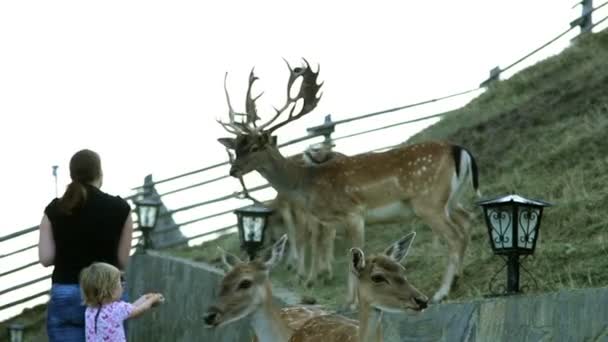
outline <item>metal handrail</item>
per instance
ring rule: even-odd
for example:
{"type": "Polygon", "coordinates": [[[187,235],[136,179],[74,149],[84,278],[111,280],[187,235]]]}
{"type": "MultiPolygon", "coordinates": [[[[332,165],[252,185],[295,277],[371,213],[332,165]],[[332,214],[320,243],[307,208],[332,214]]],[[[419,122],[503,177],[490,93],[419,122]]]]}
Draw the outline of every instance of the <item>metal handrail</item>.
{"type": "MultiPolygon", "coordinates": [[[[162,230],[156,231],[153,232],[154,235],[161,235],[172,232],[184,226],[194,223],[202,221],[208,219],[224,215],[232,212],[239,208],[235,208],[233,209],[232,209],[208,215],[198,218],[187,221],[181,223],[175,224],[169,227],[162,230]]],[[[245,207],[240,207],[243,208],[245,207]]]]}
{"type": "Polygon", "coordinates": [[[0,237],[0,242],[3,242],[31,232],[36,231],[38,228],[38,226],[33,226],[35,227],[32,227],[19,231],[0,237]]]}
{"type": "Polygon", "coordinates": [[[4,305],[0,306],[0,311],[4,310],[4,309],[12,307],[19,304],[41,297],[45,295],[49,295],[50,294],[50,290],[46,290],[27,297],[8,303],[4,305]]]}
{"type": "Polygon", "coordinates": [[[464,91],[440,97],[422,101],[415,103],[393,108],[362,115],[333,122],[333,124],[338,125],[360,120],[365,119],[379,115],[393,112],[401,110],[415,107],[440,101],[447,99],[464,95],[480,90],[483,87],[476,87],[478,88],[471,89],[464,91]]]}
{"type": "Polygon", "coordinates": [[[39,244],[34,244],[24,248],[10,252],[6,254],[0,255],[0,259],[4,258],[20,253],[37,247],[38,245],[39,244]]]}
{"type": "Polygon", "coordinates": [[[20,266],[14,269],[7,271],[4,272],[0,274],[0,278],[5,276],[22,270],[36,265],[39,264],[39,261],[36,261],[20,266]]]}
{"type": "Polygon", "coordinates": [[[358,132],[337,137],[331,139],[334,141],[342,140],[345,139],[374,132],[403,125],[421,121],[423,121],[435,118],[442,117],[454,111],[447,111],[440,113],[426,116],[401,122],[396,123],[375,128],[358,132]]]}
{"type": "Polygon", "coordinates": [[[51,278],[52,276],[50,273],[49,275],[43,276],[33,280],[29,281],[23,283],[0,291],[0,295],[2,295],[16,290],[29,285],[43,281],[51,278]]]}
{"type": "Polygon", "coordinates": [[[221,228],[210,231],[205,232],[194,236],[178,240],[158,247],[160,250],[169,248],[180,245],[185,244],[194,239],[200,238],[206,236],[219,233],[233,228],[237,228],[235,224],[227,226],[221,228]]]}
{"type": "MultiPolygon", "coordinates": [[[[189,205],[171,210],[159,215],[161,217],[169,216],[177,212],[188,210],[205,205],[220,202],[229,199],[244,195],[245,194],[244,190],[239,192],[233,193],[205,201],[189,205]]],[[[247,190],[249,193],[265,189],[270,187],[270,184],[264,184],[247,190]]]]}

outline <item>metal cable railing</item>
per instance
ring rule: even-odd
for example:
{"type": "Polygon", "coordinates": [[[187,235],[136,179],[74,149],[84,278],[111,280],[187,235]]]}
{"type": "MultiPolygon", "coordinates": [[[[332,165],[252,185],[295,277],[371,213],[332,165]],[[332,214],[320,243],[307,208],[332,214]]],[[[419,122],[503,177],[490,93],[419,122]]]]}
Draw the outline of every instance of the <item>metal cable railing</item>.
{"type": "MultiPolygon", "coordinates": [[[[332,122],[326,122],[323,126],[336,126],[350,123],[360,120],[425,105],[468,94],[484,89],[484,86],[414,103],[366,114],[356,116],[332,122]]],[[[448,115],[452,111],[448,111],[368,129],[333,138],[334,141],[343,140],[408,124],[441,117],[448,115]]],[[[570,27],[551,40],[505,67],[499,70],[498,74],[505,72],[563,37],[582,22],[583,16],[570,23],[570,27]]],[[[220,228],[207,231],[159,246],[159,250],[185,244],[190,241],[215,234],[219,235],[227,233],[236,228],[236,225],[228,225],[220,228]]],[[[241,191],[173,209],[162,215],[167,216],[235,198],[244,195],[241,191]]],[[[228,214],[239,207],[228,210],[224,210],[175,224],[165,229],[154,232],[154,234],[163,235],[177,230],[184,226],[228,214]]],[[[145,186],[154,186],[215,169],[220,167],[229,165],[229,161],[225,161],[156,181],[145,186]]],[[[197,188],[230,178],[228,174],[164,192],[159,195],[161,198],[188,190],[197,188]]],[[[5,295],[17,290],[48,280],[51,275],[44,275],[7,288],[0,291],[0,296],[5,295]]],[[[0,311],[29,301],[47,295],[49,291],[43,291],[0,306],[0,311]]],[[[278,145],[280,148],[318,137],[324,136],[324,134],[310,129],[308,134],[278,145]]],[[[39,226],[35,226],[0,237],[0,243],[37,231],[39,226]]],[[[0,273],[0,278],[37,265],[37,260],[0,273]]],[[[0,259],[5,258],[29,251],[37,247],[37,243],[0,255],[0,259]]],[[[270,184],[263,184],[247,190],[251,192],[261,191],[270,188],[270,184]]],[[[587,15],[607,5],[608,1],[590,10],[587,15]]],[[[606,21],[608,16],[592,24],[591,29],[606,21]]],[[[399,145],[399,144],[371,150],[378,151],[389,149],[399,145]]],[[[138,194],[122,197],[126,200],[133,200],[138,194]]],[[[134,237],[135,245],[132,246],[137,248],[137,242],[142,235],[134,237]]],[[[143,189],[143,185],[131,189],[137,191],[143,189]]]]}

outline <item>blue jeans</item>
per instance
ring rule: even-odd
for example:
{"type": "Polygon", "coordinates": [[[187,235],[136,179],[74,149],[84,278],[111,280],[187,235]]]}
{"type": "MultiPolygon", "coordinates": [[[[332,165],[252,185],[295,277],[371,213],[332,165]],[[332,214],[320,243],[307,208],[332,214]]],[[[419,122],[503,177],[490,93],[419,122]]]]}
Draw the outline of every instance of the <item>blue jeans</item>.
{"type": "MultiPolygon", "coordinates": [[[[85,342],[85,312],[86,306],[83,305],[83,300],[81,296],[80,288],[78,284],[58,284],[56,283],[52,285],[47,311],[47,333],[49,338],[49,342],[85,342]]],[[[129,301],[125,284],[123,282],[123,293],[122,300],[129,301]]]]}

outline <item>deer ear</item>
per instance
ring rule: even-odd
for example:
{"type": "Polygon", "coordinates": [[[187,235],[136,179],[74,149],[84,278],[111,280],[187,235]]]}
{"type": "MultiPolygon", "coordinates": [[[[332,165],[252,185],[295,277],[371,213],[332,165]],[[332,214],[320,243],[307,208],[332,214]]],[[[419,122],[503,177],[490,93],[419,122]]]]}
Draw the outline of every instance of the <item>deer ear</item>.
{"type": "Polygon", "coordinates": [[[231,149],[235,149],[236,144],[235,143],[236,140],[233,138],[219,138],[218,141],[219,142],[227,148],[231,149]]]}
{"type": "Polygon", "coordinates": [[[221,257],[223,264],[227,271],[229,271],[233,269],[236,265],[242,263],[242,261],[236,256],[232,254],[225,251],[225,250],[218,246],[219,247],[217,247],[221,254],[221,257]]]}
{"type": "Polygon", "coordinates": [[[365,267],[365,257],[364,253],[361,249],[357,248],[351,248],[349,252],[351,259],[351,271],[358,275],[365,267]]]}
{"type": "Polygon", "coordinates": [[[287,241],[287,236],[285,233],[272,247],[272,253],[267,259],[263,261],[264,265],[269,269],[270,269],[278,264],[282,258],[285,249],[285,245],[287,241]]]}
{"type": "Polygon", "coordinates": [[[385,255],[398,262],[402,262],[404,260],[408,253],[416,234],[414,231],[395,242],[387,248],[384,252],[385,255]]]}

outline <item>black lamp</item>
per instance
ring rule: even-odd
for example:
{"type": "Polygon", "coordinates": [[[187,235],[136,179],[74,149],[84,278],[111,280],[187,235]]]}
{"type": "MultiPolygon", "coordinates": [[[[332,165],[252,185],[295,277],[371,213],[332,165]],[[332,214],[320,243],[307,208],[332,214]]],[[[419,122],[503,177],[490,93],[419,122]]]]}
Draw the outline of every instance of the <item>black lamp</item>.
{"type": "Polygon", "coordinates": [[[237,215],[239,235],[241,243],[241,248],[245,249],[249,256],[250,260],[254,259],[258,250],[263,246],[265,233],[268,221],[268,217],[273,213],[273,209],[267,207],[259,203],[255,203],[255,204],[245,207],[237,209],[233,212],[237,215]]]}
{"type": "Polygon", "coordinates": [[[143,238],[143,250],[153,248],[153,244],[150,236],[157,222],[158,217],[160,212],[160,207],[161,203],[156,200],[146,199],[134,201],[138,218],[138,225],[142,232],[143,238]]]}
{"type": "Polygon", "coordinates": [[[18,323],[13,323],[8,326],[9,336],[9,341],[12,342],[22,342],[23,340],[24,328],[26,327],[22,324],[18,323]]]}
{"type": "Polygon", "coordinates": [[[552,205],[547,202],[539,200],[531,200],[515,194],[511,194],[477,202],[483,209],[491,246],[495,255],[503,255],[507,257],[507,281],[506,294],[520,293],[519,282],[519,255],[530,255],[534,253],[536,245],[540,232],[540,226],[543,208],[552,205]]]}

